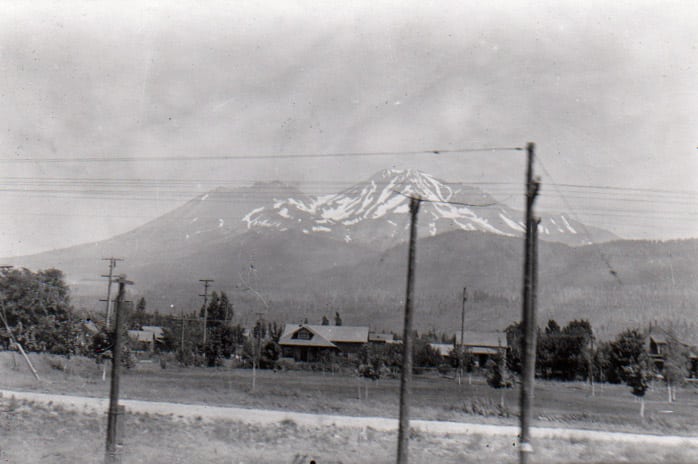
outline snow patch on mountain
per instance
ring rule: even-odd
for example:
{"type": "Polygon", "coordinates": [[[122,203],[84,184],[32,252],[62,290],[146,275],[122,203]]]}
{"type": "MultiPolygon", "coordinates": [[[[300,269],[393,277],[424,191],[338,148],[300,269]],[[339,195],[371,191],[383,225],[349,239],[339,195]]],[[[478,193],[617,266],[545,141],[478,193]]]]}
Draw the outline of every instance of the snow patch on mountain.
{"type": "Polygon", "coordinates": [[[508,218],[505,214],[499,213],[499,217],[512,229],[518,232],[523,232],[526,230],[523,226],[516,222],[508,218]]]}
{"type": "Polygon", "coordinates": [[[576,234],[577,232],[569,223],[567,219],[564,215],[560,215],[561,219],[566,227],[571,233],[576,234]]]}
{"type": "MultiPolygon", "coordinates": [[[[526,229],[519,219],[523,214],[498,203],[486,193],[476,188],[462,184],[447,184],[428,174],[415,170],[388,169],[379,172],[366,182],[355,185],[339,193],[305,197],[303,200],[291,197],[285,199],[275,198],[270,206],[256,208],[244,216],[243,221],[248,228],[301,229],[304,234],[323,233],[345,242],[354,241],[365,243],[396,243],[407,238],[406,232],[409,221],[409,196],[423,199],[420,215],[430,218],[419,227],[419,233],[431,236],[454,230],[481,231],[506,236],[520,236],[526,229]]],[[[569,235],[578,233],[565,216],[556,216],[547,219],[540,229],[541,233],[552,240],[569,240],[579,245],[580,240],[569,235]]]]}

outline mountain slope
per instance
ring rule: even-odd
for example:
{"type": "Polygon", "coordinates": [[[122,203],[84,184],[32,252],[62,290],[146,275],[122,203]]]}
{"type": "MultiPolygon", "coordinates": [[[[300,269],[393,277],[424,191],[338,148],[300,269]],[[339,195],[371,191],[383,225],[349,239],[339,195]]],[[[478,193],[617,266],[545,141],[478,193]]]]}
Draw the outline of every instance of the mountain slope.
{"type": "MultiPolygon", "coordinates": [[[[539,324],[544,325],[549,318],[566,321],[578,318],[590,319],[601,336],[614,334],[621,327],[644,327],[652,320],[667,321],[695,328],[695,309],[698,305],[698,288],[694,285],[698,277],[698,239],[666,242],[636,241],[618,241],[605,244],[575,247],[549,242],[539,243],[539,275],[538,294],[539,324]]],[[[467,327],[484,330],[501,329],[520,318],[520,304],[523,245],[519,239],[478,232],[456,231],[422,239],[417,244],[416,291],[416,320],[421,328],[435,327],[440,330],[452,330],[460,325],[461,293],[464,286],[468,288],[471,297],[467,305],[467,327]]],[[[314,299],[321,309],[327,300],[335,300],[335,307],[350,311],[364,323],[378,323],[385,327],[400,327],[404,302],[407,255],[407,245],[401,245],[351,266],[341,267],[312,276],[317,290],[314,299]],[[339,288],[344,298],[336,297],[339,288]],[[329,295],[321,289],[331,289],[329,295]]],[[[287,296],[300,293],[302,289],[289,284],[281,290],[287,296]]]]}
{"type": "MultiPolygon", "coordinates": [[[[454,230],[481,231],[504,236],[520,236],[523,232],[523,214],[495,201],[490,195],[476,188],[458,184],[446,184],[425,173],[411,170],[383,170],[364,183],[358,184],[338,194],[308,198],[307,202],[294,198],[278,201],[274,204],[255,209],[243,218],[249,228],[272,228],[278,230],[300,229],[305,233],[323,234],[347,242],[354,241],[384,248],[394,245],[397,238],[401,240],[408,227],[409,196],[423,198],[419,221],[419,236],[433,236],[454,230]]],[[[577,245],[589,243],[590,239],[586,234],[590,229],[564,215],[550,215],[544,217],[539,229],[541,239],[577,245]]],[[[607,232],[592,228],[595,241],[606,241],[617,237],[607,232]]]]}

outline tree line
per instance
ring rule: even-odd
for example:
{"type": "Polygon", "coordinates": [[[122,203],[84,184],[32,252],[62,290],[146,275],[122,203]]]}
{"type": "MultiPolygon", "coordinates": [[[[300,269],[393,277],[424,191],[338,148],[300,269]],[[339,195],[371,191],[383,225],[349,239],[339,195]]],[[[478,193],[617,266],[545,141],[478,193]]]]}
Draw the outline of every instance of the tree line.
{"type": "MultiPolygon", "coordinates": [[[[85,315],[78,315],[70,304],[70,291],[62,271],[55,269],[34,271],[13,268],[0,270],[0,315],[0,346],[6,349],[14,342],[21,343],[26,350],[67,355],[76,354],[93,356],[108,351],[112,334],[105,326],[97,336],[85,330],[85,315]]],[[[225,292],[214,292],[204,308],[177,316],[148,312],[145,298],[140,298],[128,316],[127,328],[138,330],[147,325],[163,327],[163,337],[158,340],[157,350],[176,353],[177,360],[184,365],[220,365],[223,359],[234,356],[243,364],[266,368],[275,367],[282,353],[278,344],[283,329],[280,323],[258,320],[250,332],[235,320],[235,308],[225,292]]],[[[644,392],[648,381],[656,374],[654,361],[647,355],[646,332],[637,328],[626,329],[611,340],[598,341],[588,320],[572,320],[563,327],[551,318],[545,327],[538,329],[536,371],[539,378],[564,381],[583,380],[629,384],[639,393],[644,392]]],[[[414,363],[416,368],[453,368],[472,371],[475,362],[467,351],[457,349],[454,338],[431,330],[415,336],[414,363]],[[454,347],[446,359],[431,346],[432,342],[453,343],[454,347]]],[[[662,356],[661,374],[670,390],[690,375],[690,349],[668,330],[662,356]]],[[[401,369],[401,344],[369,345],[362,349],[355,362],[368,377],[401,369]]],[[[520,375],[522,330],[520,322],[506,328],[507,349],[503,360],[494,356],[487,369],[505,369],[514,375],[520,375]]],[[[335,325],[342,325],[340,314],[335,312],[335,325]]],[[[506,373],[500,372],[492,377],[506,379],[506,373]]],[[[329,324],[329,318],[323,317],[321,324],[329,324]]]]}

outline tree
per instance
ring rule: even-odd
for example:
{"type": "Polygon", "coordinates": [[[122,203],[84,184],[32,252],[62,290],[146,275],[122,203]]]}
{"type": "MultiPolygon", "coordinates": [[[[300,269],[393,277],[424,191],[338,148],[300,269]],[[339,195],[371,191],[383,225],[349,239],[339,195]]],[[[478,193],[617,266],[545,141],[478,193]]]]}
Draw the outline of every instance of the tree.
{"type": "Polygon", "coordinates": [[[148,325],[148,318],[146,312],[146,301],[144,297],[141,297],[138,301],[135,310],[131,315],[129,323],[129,327],[134,330],[140,330],[143,325],[148,325]]]}
{"type": "Polygon", "coordinates": [[[473,365],[473,357],[470,351],[464,347],[458,346],[454,346],[449,353],[449,358],[451,362],[452,367],[459,369],[462,371],[472,371],[473,365]]]}
{"type": "Polygon", "coordinates": [[[501,391],[500,402],[500,406],[504,408],[504,389],[512,388],[513,383],[507,371],[505,361],[502,354],[497,354],[488,361],[486,379],[489,386],[493,388],[501,391]]]}
{"type": "Polygon", "coordinates": [[[35,272],[24,268],[3,270],[0,274],[0,295],[2,295],[2,307],[3,313],[16,339],[28,351],[46,351],[58,354],[70,354],[74,352],[77,341],[77,319],[73,316],[68,287],[65,283],[62,271],[55,269],[42,270],[35,272]]]}
{"type": "Polygon", "coordinates": [[[219,302],[218,314],[219,318],[223,320],[227,325],[233,320],[234,316],[234,308],[232,303],[229,299],[226,293],[222,290],[219,302]]]}
{"type": "Polygon", "coordinates": [[[281,349],[278,343],[272,340],[268,340],[264,345],[261,351],[259,361],[259,367],[262,369],[270,369],[276,367],[276,362],[280,358],[281,354],[281,349]]]}
{"type": "Polygon", "coordinates": [[[329,326],[329,319],[324,315],[323,314],[321,325],[325,326],[329,326]]]}
{"type": "Polygon", "coordinates": [[[507,366],[509,370],[520,375],[522,370],[522,357],[523,327],[521,322],[517,322],[508,326],[505,330],[507,341],[507,366]]]}
{"type": "Polygon", "coordinates": [[[341,326],[342,324],[342,320],[339,313],[337,312],[336,311],[335,318],[335,325],[337,326],[341,326]]]}
{"type": "Polygon", "coordinates": [[[561,333],[561,329],[559,325],[554,319],[550,319],[545,329],[545,334],[548,335],[556,335],[561,333]]]}
{"type": "Polygon", "coordinates": [[[624,367],[624,373],[627,385],[631,387],[632,394],[640,398],[641,402],[640,416],[644,418],[644,412],[645,408],[644,397],[646,391],[649,387],[648,381],[651,377],[648,370],[646,361],[643,360],[637,364],[624,367]]]}
{"type": "Polygon", "coordinates": [[[216,327],[220,325],[223,318],[221,312],[220,304],[220,300],[217,292],[213,291],[211,295],[210,300],[207,307],[205,313],[202,307],[202,312],[201,317],[206,316],[207,320],[207,328],[211,328],[216,327]]]}
{"type": "Polygon", "coordinates": [[[274,322],[268,324],[268,333],[270,338],[274,341],[278,343],[280,339],[283,334],[283,326],[275,321],[274,322]]]}
{"type": "Polygon", "coordinates": [[[578,378],[587,379],[589,372],[588,368],[590,357],[589,347],[593,336],[591,325],[587,320],[573,320],[565,326],[557,336],[557,342],[555,347],[554,364],[554,369],[557,373],[557,377],[563,380],[574,380],[578,378]]]}
{"type": "Polygon", "coordinates": [[[443,363],[443,358],[439,352],[439,351],[432,347],[429,343],[422,339],[416,339],[414,345],[414,367],[437,367],[443,363]]]}
{"type": "Polygon", "coordinates": [[[227,358],[235,351],[237,343],[237,337],[235,329],[231,327],[231,323],[234,313],[233,306],[225,292],[221,292],[220,296],[214,291],[211,295],[211,300],[207,307],[207,339],[206,344],[203,348],[207,361],[207,365],[211,367],[220,365],[222,358],[227,358]]]}
{"type": "Polygon", "coordinates": [[[645,349],[645,337],[636,329],[627,329],[616,337],[609,345],[608,357],[609,369],[607,375],[610,382],[614,383],[627,382],[629,373],[636,367],[644,365],[647,355],[645,349]]]}

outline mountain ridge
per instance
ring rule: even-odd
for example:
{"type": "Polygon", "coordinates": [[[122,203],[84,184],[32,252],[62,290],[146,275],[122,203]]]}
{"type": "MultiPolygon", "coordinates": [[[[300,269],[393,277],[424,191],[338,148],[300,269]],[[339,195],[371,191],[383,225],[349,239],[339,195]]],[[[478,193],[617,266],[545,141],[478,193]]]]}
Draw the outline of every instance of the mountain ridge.
{"type": "MultiPolygon", "coordinates": [[[[420,217],[419,236],[432,236],[453,230],[478,230],[506,236],[522,236],[524,229],[522,214],[499,202],[480,189],[462,184],[447,184],[428,174],[415,170],[384,169],[365,181],[336,194],[311,197],[307,197],[307,202],[293,198],[277,201],[271,206],[261,206],[242,217],[248,228],[262,227],[286,230],[299,226],[306,233],[326,234],[348,242],[354,240],[387,248],[393,244],[399,229],[408,229],[409,197],[414,196],[423,200],[420,217]]],[[[541,239],[579,245],[591,243],[591,235],[595,235],[596,241],[606,241],[619,238],[609,232],[586,226],[562,214],[552,215],[545,214],[539,227],[541,239]]]]}
{"type": "MultiPolygon", "coordinates": [[[[277,320],[319,319],[322,313],[341,311],[346,323],[369,323],[387,329],[399,327],[404,288],[408,232],[407,196],[414,194],[429,198],[420,213],[420,236],[417,242],[417,294],[419,327],[447,328],[459,323],[461,291],[464,285],[477,295],[470,310],[470,324],[477,329],[500,329],[517,319],[524,242],[514,225],[494,221],[504,209],[512,223],[519,214],[498,204],[483,207],[487,214],[466,205],[488,205],[493,199],[479,189],[441,182],[425,174],[382,171],[371,181],[353,186],[334,195],[308,196],[297,188],[279,183],[257,184],[237,190],[216,189],[196,197],[180,207],[132,231],[103,241],[30,256],[6,259],[6,263],[31,268],[55,267],[65,271],[77,307],[100,312],[106,286],[104,256],[121,257],[116,273],[125,272],[135,283],[130,293],[145,296],[152,311],[195,311],[201,303],[199,278],[215,279],[214,289],[227,292],[242,317],[252,317],[258,310],[277,320]],[[241,219],[260,208],[272,218],[267,226],[251,227],[241,219]],[[322,218],[339,230],[312,232],[314,218],[322,218]],[[475,231],[477,223],[510,228],[505,235],[487,229],[475,231]],[[284,207],[288,210],[287,222],[271,223],[284,207]],[[306,215],[299,222],[289,207],[306,215]],[[353,240],[342,237],[350,231],[353,240]]],[[[667,242],[616,240],[588,245],[571,245],[551,240],[539,243],[541,318],[587,317],[602,325],[657,318],[655,314],[670,314],[678,318],[689,318],[698,303],[698,292],[694,288],[698,258],[698,240],[667,242]],[[618,272],[620,284],[610,271],[618,272]]],[[[582,230],[568,233],[578,239],[582,230]]],[[[571,229],[583,226],[570,222],[571,229]]]]}

